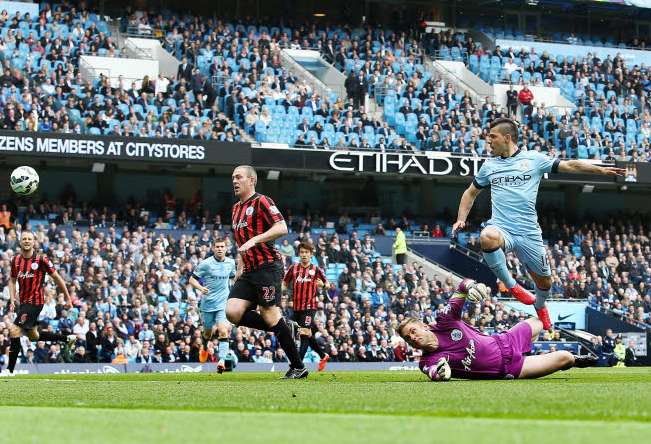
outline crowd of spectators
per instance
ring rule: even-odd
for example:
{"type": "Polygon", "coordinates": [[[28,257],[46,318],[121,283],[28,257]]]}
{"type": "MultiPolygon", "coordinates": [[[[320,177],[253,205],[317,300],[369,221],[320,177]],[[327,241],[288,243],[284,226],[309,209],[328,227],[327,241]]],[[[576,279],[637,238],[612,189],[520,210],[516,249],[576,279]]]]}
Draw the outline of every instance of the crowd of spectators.
{"type": "Polygon", "coordinates": [[[471,71],[490,83],[506,82],[524,89],[527,85],[559,87],[564,96],[576,104],[575,110],[559,112],[546,108],[544,103],[534,98],[527,103],[520,100],[521,110],[519,117],[525,125],[521,130],[530,148],[545,150],[552,155],[562,157],[616,160],[648,161],[650,156],[651,120],[651,105],[649,97],[651,86],[649,67],[642,65],[630,66],[620,54],[603,58],[589,50],[584,57],[567,56],[563,54],[539,53],[535,48],[525,49],[527,43],[523,41],[523,48],[502,48],[498,45],[493,51],[485,50],[468,35],[443,31],[431,36],[429,46],[436,56],[445,59],[465,61],[471,71]]]}
{"type": "MultiPolygon", "coordinates": [[[[156,78],[128,79],[121,76],[110,78],[101,73],[96,80],[84,79],[80,69],[80,55],[95,55],[116,58],[121,52],[111,37],[106,23],[88,10],[65,4],[52,9],[45,3],[38,17],[20,16],[4,21],[0,47],[0,60],[2,64],[0,110],[4,116],[0,123],[1,129],[50,132],[103,134],[125,136],[209,139],[230,141],[241,140],[245,135],[216,105],[217,92],[209,77],[192,68],[179,73],[175,79],[160,75],[156,78]]],[[[184,59],[181,67],[186,67],[187,63],[184,59]]]]}
{"type": "MultiPolygon", "coordinates": [[[[163,231],[150,224],[150,216],[132,204],[119,212],[79,205],[46,203],[25,209],[18,220],[30,219],[26,226],[33,224],[40,249],[50,257],[69,286],[74,308],[68,311],[51,281],[46,284],[46,304],[39,318],[43,328],[76,335],[80,338],[72,349],[42,342],[32,344],[24,338],[24,362],[210,362],[215,359],[216,345],[210,342],[202,354],[201,327],[197,302],[200,296],[187,282],[189,274],[197,263],[210,253],[211,240],[226,233],[219,217],[203,212],[204,224],[191,232],[180,229],[163,231]],[[50,225],[35,225],[40,218],[50,218],[50,225]]],[[[336,362],[414,360],[414,354],[395,333],[395,327],[406,314],[413,312],[429,320],[454,291],[451,277],[443,276],[428,279],[417,264],[397,266],[376,251],[373,237],[369,234],[360,237],[353,231],[345,235],[315,231],[324,222],[319,218],[289,216],[287,220],[299,239],[311,241],[316,247],[315,261],[324,269],[337,272],[320,295],[317,314],[318,340],[336,362]]],[[[23,228],[4,206],[0,212],[0,265],[3,289],[0,299],[0,356],[5,355],[8,342],[8,290],[9,264],[18,247],[17,240],[23,228]]],[[[231,334],[231,348],[239,362],[272,362],[285,360],[273,334],[237,328],[231,334]]],[[[502,331],[525,316],[508,309],[494,299],[479,307],[467,306],[466,320],[484,331],[502,331]]],[[[287,266],[296,256],[293,242],[284,242],[278,246],[287,266]]],[[[386,221],[387,228],[410,226],[406,218],[386,221]]],[[[282,305],[285,316],[292,316],[292,302],[284,294],[282,305]]],[[[229,256],[235,253],[231,238],[226,236],[229,256]]],[[[338,226],[346,226],[348,221],[343,215],[338,226]]],[[[308,354],[307,360],[318,359],[316,354],[308,354]]],[[[435,227],[436,235],[442,235],[441,227],[435,227]]],[[[182,220],[180,208],[175,217],[182,220]]],[[[190,219],[196,216],[188,210],[190,219]]]]}
{"type": "MultiPolygon", "coordinates": [[[[40,318],[43,328],[79,335],[76,346],[68,350],[55,344],[31,343],[24,338],[25,362],[212,362],[217,348],[212,342],[202,354],[201,327],[198,306],[199,295],[187,282],[190,271],[209,254],[212,239],[226,234],[228,255],[234,255],[234,245],[219,217],[198,209],[167,210],[177,219],[203,217],[203,223],[188,231],[188,224],[172,231],[157,229],[176,227],[175,219],[162,228],[135,204],[117,212],[80,205],[43,203],[26,209],[15,222],[2,207],[0,234],[0,272],[3,290],[0,299],[0,357],[8,344],[7,313],[9,263],[18,246],[17,239],[22,227],[20,220],[49,218],[51,224],[34,226],[39,247],[51,258],[69,286],[75,308],[67,311],[52,282],[47,284],[46,303],[40,318]]],[[[359,235],[355,230],[342,234],[320,231],[316,227],[328,225],[322,217],[287,217],[294,235],[278,246],[287,266],[296,257],[295,242],[305,240],[315,245],[315,260],[331,277],[329,286],[320,292],[316,317],[318,328],[317,339],[336,362],[418,359],[394,332],[399,321],[410,313],[431,321],[455,289],[450,276],[426,277],[422,268],[416,264],[397,266],[377,252],[372,234],[359,235]]],[[[550,244],[549,255],[553,273],[553,297],[588,300],[592,305],[628,321],[648,325],[651,308],[651,248],[644,223],[630,218],[627,225],[619,219],[578,227],[552,220],[542,223],[550,244]]],[[[276,362],[285,360],[273,334],[235,327],[231,336],[231,349],[239,362],[276,362]]],[[[525,317],[494,298],[479,305],[467,304],[463,319],[485,332],[504,331],[525,317]]],[[[516,257],[508,255],[509,267],[517,278],[526,281],[523,268],[516,257]]],[[[293,314],[290,298],[283,294],[282,307],[285,316],[293,314]]],[[[386,222],[388,228],[411,225],[404,217],[386,222]]],[[[345,216],[333,223],[338,227],[349,226],[345,216]]],[[[541,340],[559,340],[558,334],[543,336],[541,340]]],[[[471,238],[467,247],[477,250],[476,239],[471,238]]],[[[318,360],[317,354],[308,354],[306,360],[318,360]]],[[[442,236],[444,231],[438,226],[432,231],[442,236]]]]}
{"type": "Polygon", "coordinates": [[[113,41],[106,23],[87,9],[64,4],[53,8],[45,4],[38,17],[4,17],[0,49],[2,65],[0,107],[4,115],[0,125],[4,129],[235,141],[254,137],[258,140],[327,149],[350,148],[447,151],[470,156],[490,155],[484,128],[487,122],[507,111],[488,101],[480,103],[424,69],[424,48],[446,58],[465,60],[470,69],[497,82],[505,72],[509,81],[555,84],[578,105],[576,110],[560,114],[535,100],[523,108],[522,138],[525,147],[568,158],[627,159],[642,161],[649,160],[651,124],[648,68],[627,66],[619,56],[602,60],[590,53],[581,59],[502,48],[486,51],[468,35],[443,30],[420,42],[416,30],[397,32],[368,24],[361,28],[319,25],[267,26],[253,22],[230,23],[206,17],[136,13],[123,23],[131,29],[160,38],[164,47],[179,59],[180,65],[176,78],[111,79],[102,75],[94,80],[83,80],[78,62],[81,55],[119,56],[122,52],[113,41]],[[282,67],[280,48],[315,48],[346,75],[346,97],[322,96],[282,67]],[[384,106],[382,116],[366,112],[367,97],[384,106]]]}

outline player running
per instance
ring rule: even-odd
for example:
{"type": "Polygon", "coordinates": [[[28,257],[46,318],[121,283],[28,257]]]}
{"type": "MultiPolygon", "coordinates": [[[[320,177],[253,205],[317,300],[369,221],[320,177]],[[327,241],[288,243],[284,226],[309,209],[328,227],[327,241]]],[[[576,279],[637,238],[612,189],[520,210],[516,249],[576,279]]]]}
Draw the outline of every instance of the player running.
{"type": "Polygon", "coordinates": [[[465,227],[468,214],[477,196],[484,188],[491,187],[492,217],[481,232],[480,241],[483,256],[487,264],[512,295],[524,304],[533,304],[545,330],[551,329],[552,323],[545,302],[551,289],[551,271],[544,245],[535,206],[540,182],[545,173],[583,173],[613,176],[624,175],[625,169],[599,166],[580,160],[561,161],[536,151],[523,151],[517,146],[518,126],[512,119],[498,118],[490,124],[489,140],[495,157],[485,162],[461,198],[457,220],[453,226],[453,235],[465,227]],[[507,267],[504,251],[513,251],[525,265],[535,284],[535,296],[519,285],[511,275],[507,267]]]}
{"type": "Polygon", "coordinates": [[[257,174],[252,166],[237,166],[233,172],[232,177],[235,196],[239,199],[232,208],[232,228],[239,253],[237,259],[237,278],[230,292],[226,307],[227,318],[233,324],[271,332],[275,334],[290,363],[285,379],[299,379],[308,377],[308,372],[300,358],[292,332],[279,307],[281,298],[281,283],[283,276],[283,268],[280,255],[274,245],[275,240],[287,234],[288,230],[282,214],[270,198],[256,192],[257,174]],[[260,310],[258,314],[256,307],[260,310]]]}
{"type": "Polygon", "coordinates": [[[218,374],[225,372],[225,359],[229,353],[229,346],[230,326],[226,318],[226,307],[231,281],[236,275],[236,265],[234,260],[225,256],[226,252],[226,245],[224,239],[218,238],[213,241],[213,255],[198,264],[189,280],[190,285],[201,292],[203,296],[200,302],[200,308],[203,325],[203,337],[206,342],[211,341],[216,330],[218,337],[218,351],[219,359],[217,365],[218,374]]]}
{"type": "Polygon", "coordinates": [[[317,332],[314,321],[317,305],[317,289],[326,286],[328,282],[324,272],[311,262],[313,251],[313,246],[303,241],[298,247],[300,262],[289,267],[283,279],[283,287],[292,289],[294,321],[298,322],[300,337],[299,357],[303,359],[307,351],[308,345],[320,356],[318,371],[323,371],[330,357],[319,345],[313,335],[317,332]]]}
{"type": "Polygon", "coordinates": [[[18,356],[21,350],[20,337],[25,335],[32,341],[46,341],[67,342],[70,346],[77,340],[76,335],[68,335],[45,332],[39,332],[37,328],[38,318],[44,304],[44,283],[46,274],[50,275],[60,291],[65,295],[67,309],[73,308],[72,301],[63,279],[58,273],[46,255],[38,254],[34,251],[35,239],[33,233],[26,231],[21,234],[20,241],[20,252],[11,259],[11,273],[9,283],[9,312],[15,312],[16,290],[16,283],[18,287],[19,299],[20,304],[13,324],[9,325],[10,345],[8,369],[10,373],[14,372],[18,356]]]}
{"type": "Polygon", "coordinates": [[[531,351],[532,345],[542,330],[542,324],[540,320],[533,318],[520,322],[506,332],[488,336],[479,332],[461,320],[462,309],[467,298],[476,303],[489,296],[489,291],[485,285],[466,279],[460,285],[445,307],[437,313],[435,324],[429,326],[416,318],[407,318],[399,325],[398,332],[412,347],[424,351],[419,363],[420,369],[433,381],[447,380],[451,377],[467,379],[524,379],[537,378],[574,367],[587,367],[596,365],[598,358],[591,356],[576,356],[567,351],[552,352],[542,355],[524,356],[531,351]]]}

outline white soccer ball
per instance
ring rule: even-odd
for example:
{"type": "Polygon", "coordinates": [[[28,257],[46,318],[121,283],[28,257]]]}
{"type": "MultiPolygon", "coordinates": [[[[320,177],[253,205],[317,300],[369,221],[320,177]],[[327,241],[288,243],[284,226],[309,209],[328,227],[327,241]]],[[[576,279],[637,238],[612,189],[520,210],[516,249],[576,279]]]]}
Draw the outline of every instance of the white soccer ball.
{"type": "Polygon", "coordinates": [[[39,184],[39,177],[36,171],[31,166],[20,166],[12,172],[10,180],[10,185],[13,191],[19,195],[26,196],[35,192],[39,184]]]}

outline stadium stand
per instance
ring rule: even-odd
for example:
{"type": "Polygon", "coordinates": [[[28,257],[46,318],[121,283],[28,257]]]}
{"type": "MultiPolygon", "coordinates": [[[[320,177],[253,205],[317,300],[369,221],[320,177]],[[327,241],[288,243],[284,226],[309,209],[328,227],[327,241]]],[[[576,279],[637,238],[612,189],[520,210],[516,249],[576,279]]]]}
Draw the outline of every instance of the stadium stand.
{"type": "Polygon", "coordinates": [[[487,52],[467,34],[442,31],[420,44],[415,32],[397,33],[380,27],[319,29],[314,25],[295,28],[224,22],[192,16],[134,15],[124,24],[134,33],[161,37],[164,46],[183,63],[177,79],[161,77],[134,82],[123,80],[113,89],[104,76],[87,83],[79,76],[78,63],[80,54],[121,56],[105,22],[89,11],[61,6],[43,10],[39,18],[19,17],[4,21],[0,49],[4,69],[0,107],[5,116],[1,128],[9,129],[151,137],[171,137],[240,141],[249,135],[259,141],[328,149],[350,147],[367,149],[434,150],[473,156],[490,155],[482,126],[505,111],[490,103],[474,103],[469,95],[434,77],[423,65],[424,47],[441,59],[465,61],[472,72],[493,83],[503,80],[506,71],[511,82],[543,83],[548,80],[578,105],[574,112],[561,115],[535,102],[523,109],[522,144],[562,158],[626,159],[646,162],[651,154],[649,139],[651,129],[648,68],[626,66],[620,58],[600,60],[588,54],[581,60],[554,54],[538,54],[502,48],[487,52]],[[316,48],[347,75],[348,97],[321,97],[282,68],[278,52],[283,47],[316,48]],[[358,98],[366,93],[382,107],[382,116],[369,115],[358,98]]]}
{"type": "Polygon", "coordinates": [[[527,51],[520,48],[501,48],[497,46],[494,51],[485,51],[467,35],[443,31],[431,39],[430,49],[441,60],[463,61],[472,72],[488,83],[508,83],[558,87],[563,95],[576,104],[576,110],[560,114],[543,108],[542,104],[534,102],[530,105],[522,107],[524,127],[521,132],[530,149],[542,149],[560,157],[649,161],[649,141],[651,120],[649,66],[629,66],[620,55],[603,59],[589,51],[581,58],[548,52],[537,53],[534,49],[527,51]]]}

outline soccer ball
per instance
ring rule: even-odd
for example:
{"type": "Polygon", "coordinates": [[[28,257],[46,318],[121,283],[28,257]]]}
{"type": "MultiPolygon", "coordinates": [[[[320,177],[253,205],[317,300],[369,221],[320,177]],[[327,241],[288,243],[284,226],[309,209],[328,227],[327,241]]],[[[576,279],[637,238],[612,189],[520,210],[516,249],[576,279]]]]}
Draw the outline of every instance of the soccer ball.
{"type": "Polygon", "coordinates": [[[10,185],[13,191],[19,195],[26,196],[35,192],[39,184],[39,177],[36,171],[31,166],[20,166],[12,172],[10,180],[10,185]]]}

